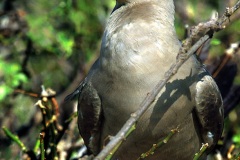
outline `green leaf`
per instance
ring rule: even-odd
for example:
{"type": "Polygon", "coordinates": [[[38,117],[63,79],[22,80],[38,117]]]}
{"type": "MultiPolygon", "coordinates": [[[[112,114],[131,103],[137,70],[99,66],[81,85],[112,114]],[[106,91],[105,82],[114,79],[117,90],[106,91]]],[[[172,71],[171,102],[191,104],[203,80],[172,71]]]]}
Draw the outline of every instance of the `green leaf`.
{"type": "Polygon", "coordinates": [[[4,100],[8,94],[12,93],[13,91],[13,89],[8,86],[4,84],[2,85],[0,85],[0,101],[4,100]]]}
{"type": "Polygon", "coordinates": [[[7,62],[1,59],[0,60],[0,75],[1,73],[4,78],[0,81],[0,101],[4,100],[5,99],[7,95],[11,94],[14,90],[14,88],[18,86],[22,83],[26,83],[28,79],[27,78],[25,74],[21,72],[21,68],[20,64],[15,63],[11,62],[7,62]]]}
{"type": "Polygon", "coordinates": [[[71,37],[69,37],[65,34],[67,33],[61,32],[60,31],[57,35],[57,41],[58,41],[60,45],[62,50],[68,55],[66,56],[70,56],[71,54],[74,43],[73,38],[71,37]]]}
{"type": "Polygon", "coordinates": [[[240,134],[237,134],[233,136],[233,142],[239,144],[240,144],[240,134]]]}
{"type": "Polygon", "coordinates": [[[212,45],[216,46],[221,44],[221,41],[218,39],[213,38],[210,43],[212,45]]]}

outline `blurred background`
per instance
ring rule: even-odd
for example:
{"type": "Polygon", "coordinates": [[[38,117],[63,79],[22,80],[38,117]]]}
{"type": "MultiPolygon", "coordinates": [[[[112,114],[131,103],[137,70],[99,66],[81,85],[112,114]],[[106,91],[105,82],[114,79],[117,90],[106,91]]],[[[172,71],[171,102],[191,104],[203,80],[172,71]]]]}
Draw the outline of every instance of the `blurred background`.
{"type": "MultiPolygon", "coordinates": [[[[76,120],[73,115],[76,110],[76,105],[74,101],[70,103],[64,103],[64,98],[75,89],[87,73],[89,68],[98,56],[100,48],[102,34],[107,20],[115,4],[115,0],[40,0],[0,0],[0,124],[1,128],[0,133],[0,160],[11,159],[39,159],[41,145],[40,140],[44,141],[44,146],[46,151],[45,156],[49,159],[55,158],[62,159],[74,159],[79,157],[79,150],[83,143],[79,135],[76,120]],[[12,134],[18,137],[14,142],[8,137],[12,134]],[[46,137],[51,138],[40,139],[39,133],[44,133],[46,137]]],[[[224,159],[240,157],[240,116],[239,102],[240,100],[240,78],[239,73],[240,47],[240,10],[229,20],[231,23],[225,30],[215,34],[212,39],[199,49],[198,53],[201,60],[209,71],[213,76],[218,84],[224,99],[225,115],[225,129],[223,135],[214,153],[220,153],[224,159]]],[[[233,6],[237,0],[178,0],[175,2],[176,8],[176,18],[175,23],[178,36],[180,40],[184,39],[188,33],[187,28],[209,19],[215,10],[222,16],[227,6],[233,6]]]]}

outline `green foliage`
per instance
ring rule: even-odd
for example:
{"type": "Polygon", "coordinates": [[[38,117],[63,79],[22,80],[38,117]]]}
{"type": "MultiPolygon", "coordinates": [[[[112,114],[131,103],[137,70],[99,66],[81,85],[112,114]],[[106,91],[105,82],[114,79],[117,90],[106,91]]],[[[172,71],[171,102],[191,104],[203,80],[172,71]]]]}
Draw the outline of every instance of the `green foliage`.
{"type": "Polygon", "coordinates": [[[211,45],[216,46],[221,44],[221,41],[219,39],[213,38],[210,43],[211,45]]]}
{"type": "Polygon", "coordinates": [[[73,53],[73,48],[76,44],[75,40],[76,36],[82,37],[81,47],[86,55],[86,57],[93,54],[99,41],[102,34],[103,27],[99,21],[101,19],[105,19],[106,15],[103,10],[102,5],[108,5],[109,3],[102,1],[102,2],[97,0],[91,1],[84,0],[82,1],[76,1],[70,0],[58,1],[54,0],[50,2],[46,0],[33,2],[29,4],[30,12],[32,14],[28,14],[26,18],[29,26],[28,36],[33,40],[35,47],[49,51],[58,55],[63,55],[67,57],[71,56],[73,53]],[[42,12],[43,10],[47,10],[47,12],[42,12]]]}
{"type": "Polygon", "coordinates": [[[73,38],[72,37],[68,37],[68,35],[64,32],[59,32],[58,34],[57,32],[56,38],[57,36],[57,41],[60,45],[61,50],[64,50],[66,53],[67,57],[69,57],[71,55],[73,46],[74,44],[73,38]]]}
{"type": "Polygon", "coordinates": [[[240,134],[235,134],[233,138],[233,142],[234,142],[240,146],[240,134]]]}
{"type": "MultiPolygon", "coordinates": [[[[233,135],[232,140],[235,145],[235,148],[239,150],[238,151],[240,150],[240,130],[238,125],[238,128],[235,130],[237,130],[235,134],[233,135]]],[[[236,152],[239,154],[238,157],[239,155],[240,157],[240,152],[236,152]]]]}
{"type": "Polygon", "coordinates": [[[36,18],[36,17],[32,15],[28,15],[27,18],[30,29],[28,33],[28,35],[33,41],[35,45],[39,48],[46,50],[50,52],[57,53],[60,49],[60,52],[64,53],[67,55],[71,54],[72,52],[72,48],[74,43],[73,38],[74,37],[70,35],[70,36],[65,32],[56,30],[52,24],[48,21],[48,17],[43,16],[41,17],[36,18]]]}
{"type": "Polygon", "coordinates": [[[21,72],[21,68],[19,64],[15,63],[6,62],[1,59],[0,60],[0,75],[3,75],[3,80],[0,85],[0,101],[3,101],[6,97],[8,94],[12,93],[14,89],[22,83],[28,82],[27,81],[27,77],[21,72]]]}

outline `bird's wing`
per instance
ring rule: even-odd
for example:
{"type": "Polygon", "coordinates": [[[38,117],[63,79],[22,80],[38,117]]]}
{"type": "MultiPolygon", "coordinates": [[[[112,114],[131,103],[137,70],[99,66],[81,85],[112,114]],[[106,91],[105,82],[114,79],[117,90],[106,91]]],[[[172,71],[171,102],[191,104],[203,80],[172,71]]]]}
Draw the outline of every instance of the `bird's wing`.
{"type": "Polygon", "coordinates": [[[85,143],[85,144],[91,152],[95,154],[98,153],[99,149],[100,149],[99,145],[100,131],[99,129],[101,120],[100,121],[101,115],[101,101],[97,92],[92,85],[91,82],[83,82],[81,85],[79,93],[78,106],[78,125],[80,133],[85,143]]]}
{"type": "Polygon", "coordinates": [[[81,135],[83,139],[85,144],[90,152],[95,154],[99,152],[100,146],[99,148],[100,143],[99,141],[100,137],[100,133],[99,129],[101,120],[100,121],[101,115],[101,101],[97,92],[92,85],[92,77],[98,70],[98,60],[96,60],[88,74],[86,78],[82,81],[77,89],[72,93],[65,98],[65,101],[71,100],[78,96],[78,124],[80,135],[81,135]]]}
{"type": "Polygon", "coordinates": [[[210,148],[216,144],[222,133],[223,125],[223,104],[221,96],[217,86],[213,79],[210,75],[204,75],[201,79],[196,85],[196,90],[197,90],[195,98],[196,102],[196,114],[201,127],[200,128],[200,133],[202,136],[204,143],[208,143],[210,148]]]}
{"type": "Polygon", "coordinates": [[[81,91],[84,85],[86,80],[82,81],[76,90],[67,96],[66,96],[64,100],[65,102],[71,100],[73,100],[81,91]]]}

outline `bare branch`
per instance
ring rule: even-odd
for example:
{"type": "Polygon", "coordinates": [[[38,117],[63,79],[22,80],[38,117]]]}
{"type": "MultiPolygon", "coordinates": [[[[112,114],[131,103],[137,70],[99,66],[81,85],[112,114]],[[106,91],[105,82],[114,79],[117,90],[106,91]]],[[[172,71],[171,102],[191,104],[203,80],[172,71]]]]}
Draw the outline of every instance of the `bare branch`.
{"type": "Polygon", "coordinates": [[[200,158],[206,150],[208,147],[208,143],[204,144],[202,144],[202,147],[201,147],[199,152],[195,154],[194,158],[193,159],[193,160],[197,160],[200,159],[200,158]]]}

